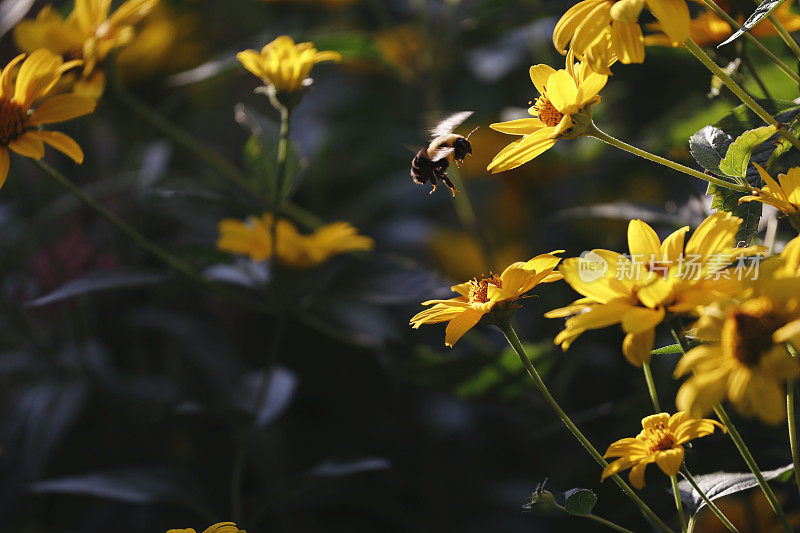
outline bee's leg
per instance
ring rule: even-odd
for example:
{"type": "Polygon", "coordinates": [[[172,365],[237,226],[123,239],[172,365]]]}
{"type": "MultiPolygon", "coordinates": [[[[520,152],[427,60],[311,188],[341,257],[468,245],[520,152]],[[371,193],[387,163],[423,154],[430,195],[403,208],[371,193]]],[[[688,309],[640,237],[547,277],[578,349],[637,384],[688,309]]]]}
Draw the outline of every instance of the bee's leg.
{"type": "Polygon", "coordinates": [[[433,175],[431,175],[430,179],[432,186],[432,188],[429,194],[433,194],[436,191],[437,187],[437,181],[435,176],[433,175]]]}
{"type": "Polygon", "coordinates": [[[440,178],[450,190],[454,198],[456,196],[457,190],[453,183],[450,180],[446,174],[440,177],[440,178]]]}

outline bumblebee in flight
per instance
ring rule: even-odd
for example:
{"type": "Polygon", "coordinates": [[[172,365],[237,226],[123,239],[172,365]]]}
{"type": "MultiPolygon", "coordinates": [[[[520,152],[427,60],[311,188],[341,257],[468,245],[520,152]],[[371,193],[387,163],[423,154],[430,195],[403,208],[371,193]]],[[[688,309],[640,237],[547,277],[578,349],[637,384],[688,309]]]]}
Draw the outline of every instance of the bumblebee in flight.
{"type": "Polygon", "coordinates": [[[472,147],[469,141],[469,137],[477,128],[465,137],[452,131],[473,114],[470,110],[453,114],[443,120],[430,131],[432,139],[427,148],[420,149],[416,154],[411,163],[411,176],[416,183],[424,184],[429,180],[433,186],[430,195],[436,190],[439,179],[449,188],[455,197],[457,190],[446,174],[449,164],[454,161],[459,168],[463,162],[464,158],[472,153],[472,147]]]}

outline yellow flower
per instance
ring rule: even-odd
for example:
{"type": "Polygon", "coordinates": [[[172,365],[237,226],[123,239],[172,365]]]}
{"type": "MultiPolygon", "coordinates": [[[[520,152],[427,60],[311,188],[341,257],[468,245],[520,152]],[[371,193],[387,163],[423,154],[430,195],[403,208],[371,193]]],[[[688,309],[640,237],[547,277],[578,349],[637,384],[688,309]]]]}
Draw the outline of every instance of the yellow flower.
{"type": "Polygon", "coordinates": [[[685,0],[583,0],[572,7],[563,15],[556,25],[553,35],[553,41],[556,48],[564,54],[567,44],[579,59],[587,60],[597,72],[604,72],[607,68],[602,57],[609,47],[612,53],[623,63],[642,63],[644,59],[644,43],[642,30],[638,22],[640,14],[645,5],[661,24],[665,32],[673,42],[682,42],[690,36],[690,14],[685,0]]]}
{"type": "MultiPolygon", "coordinates": [[[[335,255],[353,251],[370,250],[375,246],[372,239],[358,234],[356,229],[346,222],[337,222],[321,227],[309,235],[300,234],[295,225],[284,219],[279,219],[275,228],[278,260],[282,265],[297,268],[308,268],[320,265],[335,255]]],[[[251,217],[245,222],[233,219],[225,219],[219,223],[220,236],[216,246],[221,250],[248,256],[255,261],[265,260],[272,257],[272,215],[264,214],[261,218],[251,217]]]]}
{"type": "Polygon", "coordinates": [[[65,121],[92,112],[96,106],[93,100],[77,95],[52,95],[48,94],[66,70],[80,65],[80,61],[65,62],[59,57],[46,50],[37,50],[25,59],[25,54],[21,54],[12,60],[0,73],[0,187],[5,182],[10,164],[9,149],[20,155],[38,160],[44,156],[44,143],[64,153],[78,163],[83,162],[83,153],[79,145],[70,137],[60,132],[44,130],[40,126],[65,121]],[[15,68],[22,61],[15,81],[14,76],[15,68]]]}
{"type": "Polygon", "coordinates": [[[740,199],[739,203],[752,201],[758,201],[775,207],[788,215],[796,215],[800,214],[800,167],[794,167],[788,170],[787,174],[778,174],[778,182],[774,179],[758,164],[754,163],[761,177],[766,184],[764,188],[754,188],[752,196],[745,196],[740,199]]]}
{"type": "Polygon", "coordinates": [[[448,322],[445,333],[445,345],[451,347],[470,329],[479,322],[483,315],[491,312],[496,307],[503,307],[520,298],[538,284],[557,281],[563,276],[553,271],[561,259],[555,255],[564,251],[560,250],[534,257],[527,262],[518,262],[508,266],[500,276],[494,275],[479,280],[475,279],[450,288],[460,296],[451,299],[425,301],[422,305],[433,305],[410,319],[410,323],[416,330],[423,324],[448,322]]]}
{"type": "Polygon", "coordinates": [[[787,351],[786,342],[800,348],[800,279],[796,274],[797,265],[788,265],[789,261],[796,260],[799,238],[778,258],[769,258],[758,279],[747,283],[735,299],[719,302],[705,308],[695,327],[696,337],[709,342],[689,350],[675,368],[675,378],[693,372],[677,393],[676,406],[698,416],[710,412],[713,406],[727,397],[745,416],[756,416],[767,423],[776,424],[785,419],[785,401],[786,381],[800,377],[800,363],[787,351]],[[796,275],[790,276],[788,266],[792,267],[796,275]]]}
{"type": "Polygon", "coordinates": [[[559,137],[569,137],[575,124],[573,120],[587,108],[600,101],[599,93],[605,85],[608,77],[591,71],[585,63],[578,65],[574,63],[570,54],[567,59],[566,69],[556,70],[547,65],[540,64],[530,67],[530,77],[540,95],[528,112],[533,118],[525,118],[489,125],[494,130],[513,135],[522,135],[521,139],[514,141],[497,154],[488,166],[488,170],[494,173],[515,168],[533,159],[554,145],[559,137]]]}
{"type": "Polygon", "coordinates": [[[632,467],[629,477],[631,484],[639,490],[645,487],[645,467],[651,463],[656,463],[665,475],[672,476],[677,474],[684,460],[684,444],[691,440],[712,434],[716,427],[726,431],[720,423],[709,419],[692,418],[688,413],[681,411],[671,416],[667,413],[661,413],[648,416],[641,420],[643,430],[635,437],[618,440],[609,446],[604,458],[620,457],[603,469],[601,480],[628,468],[632,467]]]}
{"type": "Polygon", "coordinates": [[[678,229],[661,242],[653,229],[641,220],[631,220],[628,230],[629,256],[597,248],[579,258],[566,259],[559,269],[568,283],[584,297],[565,307],[544,314],[549,318],[569,317],[565,329],[554,339],[565,351],[583,331],[602,328],[619,323],[627,334],[623,343],[623,354],[630,363],[638,367],[649,361],[657,326],[665,318],[667,311],[676,313],[691,312],[698,307],[736,292],[739,280],[719,272],[737,258],[758,252],[762,248],[734,248],[736,232],[742,220],[725,212],[718,212],[706,218],[683,247],[688,226],[678,229]]]}
{"type": "MultiPolygon", "coordinates": [[[[733,33],[731,26],[712,11],[705,11],[690,21],[690,34],[692,39],[700,46],[712,46],[723,41],[733,33]]],[[[666,35],[660,32],[661,26],[659,23],[655,23],[648,26],[659,32],[645,36],[645,45],[675,46],[680,43],[676,43],[666,35]]]]}
{"type": "MultiPolygon", "coordinates": [[[[235,523],[231,522],[221,522],[213,525],[205,529],[203,533],[246,533],[246,531],[238,529],[235,523]]],[[[185,529],[170,529],[165,533],[197,533],[193,528],[187,528],[185,529]]]]}
{"type": "Polygon", "coordinates": [[[238,53],[237,58],[246,69],[258,77],[268,86],[272,86],[279,91],[293,92],[301,88],[304,84],[315,64],[324,61],[341,61],[341,54],[331,51],[317,51],[310,42],[296,44],[290,36],[280,36],[262,48],[260,53],[249,49],[238,53]]]}
{"type": "Polygon", "coordinates": [[[134,26],[157,4],[158,0],[128,0],[110,14],[110,0],[76,0],[73,10],[65,19],[50,5],[44,7],[34,20],[23,20],[15,27],[13,36],[17,47],[26,52],[44,48],[56,54],[73,59],[83,59],[83,71],[81,79],[76,83],[75,92],[97,98],[101,95],[105,84],[104,74],[100,71],[95,71],[96,66],[104,60],[110,52],[130,42],[135,35],[134,26]]]}

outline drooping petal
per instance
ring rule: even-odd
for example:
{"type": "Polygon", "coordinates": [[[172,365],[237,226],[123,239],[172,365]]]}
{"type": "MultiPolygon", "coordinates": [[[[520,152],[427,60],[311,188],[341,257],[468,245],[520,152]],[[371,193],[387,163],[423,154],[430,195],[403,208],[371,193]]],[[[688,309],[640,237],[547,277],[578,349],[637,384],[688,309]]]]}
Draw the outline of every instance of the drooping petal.
{"type": "Polygon", "coordinates": [[[651,353],[653,349],[655,334],[655,328],[638,333],[628,333],[624,339],[622,347],[624,356],[629,363],[638,368],[642,366],[644,362],[649,362],[651,357],[651,353]]]}
{"type": "Polygon", "coordinates": [[[623,457],[615,461],[614,461],[604,468],[601,477],[601,481],[608,477],[613,475],[634,465],[637,461],[631,459],[627,457],[623,457]]]}
{"type": "Polygon", "coordinates": [[[625,22],[618,20],[614,20],[611,25],[611,38],[612,48],[617,57],[620,62],[625,64],[638,63],[643,63],[645,54],[644,43],[644,39],[640,25],[636,22],[625,22]]]}
{"type": "Polygon", "coordinates": [[[42,141],[65,154],[78,164],[82,164],[84,157],[83,151],[76,141],[67,135],[57,131],[42,130],[35,133],[42,141]]]}
{"type": "Polygon", "coordinates": [[[36,132],[27,132],[8,143],[8,147],[15,152],[21,155],[35,159],[41,159],[44,155],[44,146],[41,139],[36,134],[36,132]]]}
{"type": "Polygon", "coordinates": [[[630,472],[629,477],[631,483],[635,488],[640,489],[644,488],[645,484],[645,470],[648,463],[644,462],[640,462],[633,467],[630,472]]]}
{"type": "Polygon", "coordinates": [[[682,446],[678,446],[678,447],[667,450],[657,452],[655,457],[657,465],[666,475],[671,476],[676,475],[680,469],[684,459],[684,450],[682,446]]]}
{"type": "Polygon", "coordinates": [[[445,345],[451,347],[470,329],[480,321],[483,313],[472,308],[468,307],[449,322],[446,328],[445,335],[445,345]]]}
{"type": "Polygon", "coordinates": [[[681,43],[690,37],[690,29],[691,19],[689,10],[685,0],[646,0],[648,8],[661,24],[663,30],[674,42],[681,43]]]}
{"type": "Polygon", "coordinates": [[[556,49],[563,54],[579,25],[582,24],[587,17],[598,4],[598,0],[584,0],[574,5],[564,13],[557,23],[553,33],[553,43],[556,49]]]}

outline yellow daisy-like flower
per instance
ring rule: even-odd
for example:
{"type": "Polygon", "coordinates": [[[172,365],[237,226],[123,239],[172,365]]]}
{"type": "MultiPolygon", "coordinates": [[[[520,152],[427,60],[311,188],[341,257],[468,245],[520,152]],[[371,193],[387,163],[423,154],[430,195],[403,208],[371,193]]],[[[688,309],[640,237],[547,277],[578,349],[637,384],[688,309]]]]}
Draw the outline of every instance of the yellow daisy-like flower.
{"type": "Polygon", "coordinates": [[[561,273],[553,272],[561,259],[554,254],[563,253],[563,250],[537,256],[526,262],[517,262],[506,268],[500,276],[494,275],[479,280],[475,279],[450,288],[460,296],[451,299],[426,301],[421,304],[432,306],[411,318],[410,323],[415,330],[424,324],[448,322],[445,333],[445,345],[451,347],[470,329],[477,324],[484,315],[491,312],[496,308],[502,308],[520,298],[540,283],[549,283],[562,279],[561,273]]]}
{"type": "MultiPolygon", "coordinates": [[[[355,228],[346,222],[337,222],[326,225],[316,230],[310,235],[302,235],[293,223],[284,219],[279,219],[275,228],[278,260],[282,265],[295,268],[309,268],[321,265],[332,256],[353,251],[366,251],[374,248],[374,241],[368,237],[359,234],[355,228]]],[[[268,259],[273,255],[272,236],[273,216],[265,213],[261,218],[251,217],[247,220],[225,219],[219,223],[220,236],[216,246],[221,250],[248,256],[257,262],[268,259]]]]}
{"type": "Polygon", "coordinates": [[[315,64],[324,61],[341,61],[341,56],[338,52],[328,51],[318,51],[311,42],[296,43],[290,36],[280,36],[262,48],[260,52],[249,49],[238,53],[237,58],[246,69],[261,79],[265,85],[274,87],[276,91],[294,92],[303,86],[315,64]]]}
{"type": "Polygon", "coordinates": [[[608,77],[590,70],[585,63],[575,64],[569,54],[565,70],[556,70],[545,64],[531,66],[530,77],[540,95],[528,112],[534,118],[525,118],[489,125],[493,129],[507,134],[523,136],[510,144],[497,154],[488,166],[488,170],[494,173],[515,168],[533,159],[553,146],[559,137],[569,137],[578,133],[572,131],[578,115],[590,106],[600,101],[599,93],[606,84],[608,77]]]}
{"type": "Polygon", "coordinates": [[[788,215],[796,215],[800,214],[800,167],[794,167],[788,170],[787,174],[778,174],[778,182],[773,178],[758,164],[754,163],[761,177],[766,184],[764,188],[755,188],[752,195],[742,197],[738,203],[753,201],[758,201],[775,207],[788,215]]]}
{"type": "Polygon", "coordinates": [[[684,444],[691,440],[712,434],[716,427],[726,431],[720,423],[709,419],[692,418],[686,411],[680,411],[671,416],[667,413],[653,414],[641,420],[643,430],[635,437],[618,440],[609,446],[603,458],[620,457],[615,461],[609,464],[602,472],[601,480],[632,466],[629,476],[631,484],[639,490],[645,487],[645,467],[651,463],[656,463],[665,475],[672,476],[677,474],[684,460],[684,444]]]}
{"type": "MultiPolygon", "coordinates": [[[[701,47],[708,46],[712,46],[723,41],[733,33],[731,26],[724,20],[711,11],[704,11],[690,21],[690,34],[693,41],[701,47]]],[[[649,46],[653,45],[666,46],[675,46],[680,44],[675,42],[665,34],[660,32],[661,26],[658,22],[648,26],[648,27],[658,32],[645,36],[645,44],[649,46]]]]}
{"type": "Polygon", "coordinates": [[[623,63],[642,63],[644,59],[644,40],[641,27],[638,22],[640,14],[645,5],[661,24],[664,31],[673,42],[682,42],[690,36],[690,13],[685,0],[583,0],[572,7],[563,15],[556,25],[553,35],[553,43],[560,52],[565,53],[568,45],[578,58],[587,60],[597,72],[604,72],[607,68],[602,57],[609,46],[615,56],[623,63]]]}
{"type": "Polygon", "coordinates": [[[59,57],[46,50],[37,50],[26,58],[23,53],[12,60],[0,73],[0,187],[5,182],[10,165],[9,150],[26,157],[41,159],[44,155],[44,143],[66,154],[77,163],[83,162],[83,153],[79,145],[70,137],[60,132],[44,130],[41,126],[69,120],[93,111],[96,104],[92,99],[72,94],[56,95],[48,94],[66,70],[80,65],[80,61],[65,62],[59,57]],[[15,80],[14,75],[17,65],[22,62],[15,80]]]}
{"type": "Polygon", "coordinates": [[[65,19],[50,5],[44,7],[34,20],[22,20],[14,29],[14,39],[18,49],[28,52],[42,48],[47,49],[56,54],[73,59],[83,59],[83,72],[80,80],[76,81],[73,91],[96,99],[101,96],[105,85],[105,77],[102,71],[96,70],[96,66],[104,60],[110,52],[130,42],[135,34],[134,26],[157,4],[159,0],[128,0],[121,5],[111,14],[111,0],[76,0],[72,11],[65,19]]]}
{"type": "Polygon", "coordinates": [[[717,273],[738,258],[756,253],[762,248],[735,248],[735,237],[742,220],[725,212],[716,212],[700,224],[684,247],[688,226],[678,229],[661,242],[653,229],[641,220],[631,220],[628,230],[629,256],[598,248],[579,258],[566,259],[559,268],[566,281],[584,297],[565,307],[544,314],[549,318],[569,317],[565,329],[554,339],[565,351],[583,331],[601,328],[620,323],[626,334],[623,344],[623,354],[630,363],[638,367],[649,361],[654,342],[656,326],[664,320],[667,312],[684,313],[736,292],[739,280],[717,273]]]}
{"type": "Polygon", "coordinates": [[[736,299],[716,303],[705,308],[694,329],[698,338],[709,342],[689,350],[676,366],[675,377],[693,373],[681,387],[676,398],[676,406],[698,416],[710,412],[713,405],[727,398],[744,415],[757,417],[766,423],[777,424],[786,418],[785,401],[786,381],[800,377],[800,364],[788,351],[786,342],[800,348],[800,278],[796,277],[797,264],[787,265],[790,260],[796,260],[800,239],[795,239],[793,246],[787,248],[777,262],[770,258],[764,268],[765,274],[747,284],[736,299]]]}
{"type": "MultiPolygon", "coordinates": [[[[202,533],[246,533],[246,531],[238,528],[234,522],[221,522],[213,525],[205,529],[202,533]]],[[[186,528],[184,529],[170,529],[165,533],[197,533],[193,528],[186,528]]]]}

